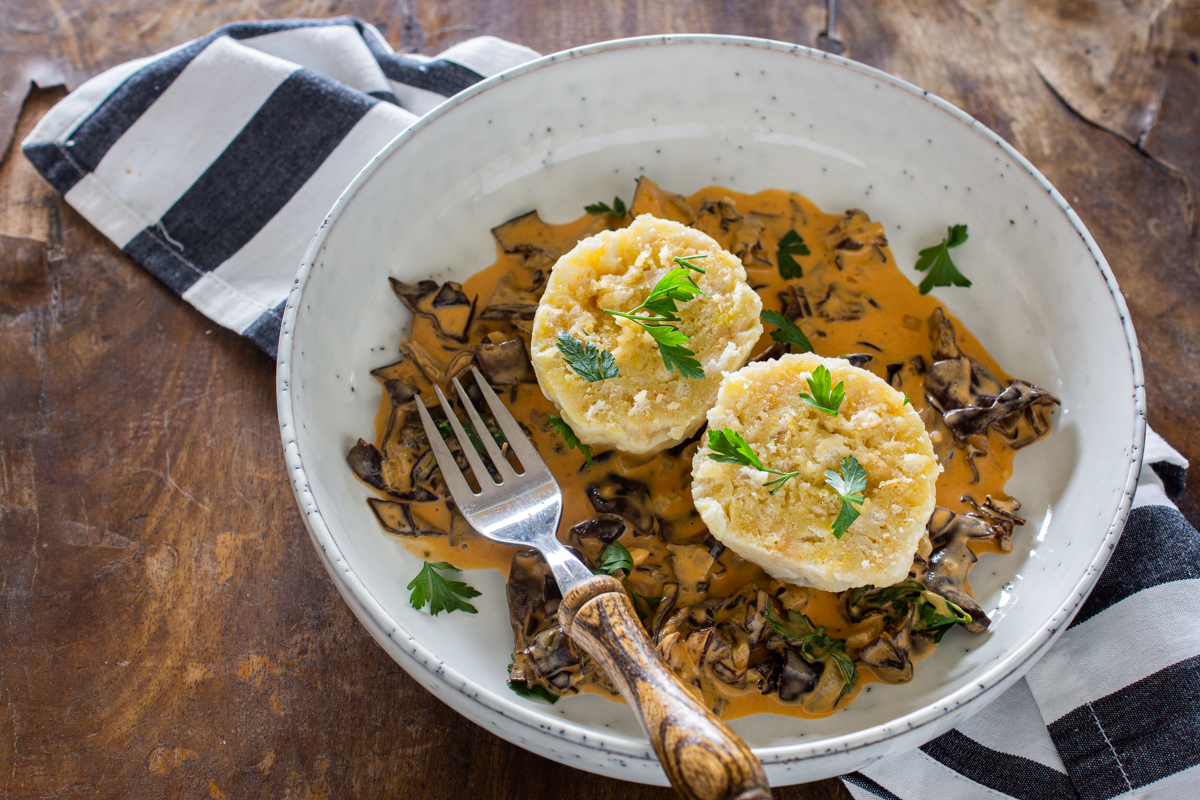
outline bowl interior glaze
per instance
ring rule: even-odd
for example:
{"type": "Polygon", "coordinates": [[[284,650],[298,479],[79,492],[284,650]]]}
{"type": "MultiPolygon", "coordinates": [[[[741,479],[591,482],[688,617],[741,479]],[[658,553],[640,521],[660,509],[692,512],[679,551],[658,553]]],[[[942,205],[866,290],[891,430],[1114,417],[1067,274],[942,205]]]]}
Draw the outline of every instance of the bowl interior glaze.
{"type": "Polygon", "coordinates": [[[471,572],[465,578],[482,591],[478,614],[431,617],[408,606],[406,586],[421,562],[380,529],[344,459],[356,439],[370,432],[381,391],[368,372],[394,360],[408,317],[388,288],[387,276],[463,280],[496,258],[489,228],[535,208],[550,223],[574,219],[586,203],[619,195],[628,201],[639,174],[685,195],[712,183],[747,192],[778,187],[802,192],[830,212],[858,206],[883,222],[895,256],[909,277],[919,249],[941,240],[949,223],[968,223],[971,237],[954,255],[974,286],[937,290],[936,295],[968,325],[1007,371],[1057,393],[1064,402],[1049,439],[1019,453],[1008,492],[1021,500],[1028,524],[1017,531],[1011,556],[983,556],[970,581],[994,625],[982,636],[953,631],[907,686],[870,686],[850,709],[818,722],[765,714],[732,723],[757,751],[777,786],[839,774],[922,743],[961,721],[1017,679],[1056,636],[1090,589],[1121,530],[1138,470],[1144,432],[1141,367],[1125,308],[1102,254],[1066,202],[1031,165],[984,127],[949,105],[881,72],[806,48],[734,37],[679,36],[605,43],[551,56],[486,81],[445,104],[384,149],[340,199],[308,251],[285,315],[279,362],[280,413],[289,470],[315,544],[343,596],[383,647],[427,688],[468,717],[511,741],[573,766],[636,781],[666,781],[628,708],[594,697],[573,698],[551,706],[518,697],[504,686],[512,639],[500,574],[471,572]]]}

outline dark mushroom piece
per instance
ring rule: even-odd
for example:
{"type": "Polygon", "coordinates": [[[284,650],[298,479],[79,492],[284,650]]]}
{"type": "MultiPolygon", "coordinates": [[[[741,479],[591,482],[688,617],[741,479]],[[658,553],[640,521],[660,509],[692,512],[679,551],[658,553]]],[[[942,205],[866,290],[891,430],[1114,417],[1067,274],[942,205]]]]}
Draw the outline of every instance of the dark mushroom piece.
{"type": "Polygon", "coordinates": [[[356,475],[369,486],[398,500],[408,502],[430,502],[438,498],[426,490],[416,486],[411,490],[403,492],[396,491],[384,481],[382,469],[383,456],[375,445],[360,438],[357,444],[348,452],[347,461],[356,475]]]}
{"type": "Polygon", "coordinates": [[[638,179],[635,192],[629,208],[629,216],[635,218],[641,214],[649,213],[658,218],[677,222],[690,227],[696,220],[696,215],[683,196],[667,192],[658,187],[654,182],[643,176],[638,179]]]}
{"type": "Polygon", "coordinates": [[[526,255],[536,252],[540,252],[553,262],[570,249],[570,243],[565,243],[562,236],[543,221],[536,210],[514,218],[492,229],[492,235],[505,253],[526,255]]]}
{"type": "MultiPolygon", "coordinates": [[[[782,658],[777,677],[779,699],[784,702],[796,702],[813,691],[816,687],[822,670],[805,660],[792,647],[786,647],[779,653],[782,658]]],[[[827,664],[824,669],[832,668],[827,664]]]]}
{"type": "Polygon", "coordinates": [[[446,531],[434,530],[420,527],[414,519],[410,503],[384,500],[377,498],[368,498],[368,503],[384,529],[394,534],[407,537],[417,537],[447,535],[446,531]]]}
{"type": "Polygon", "coordinates": [[[916,621],[919,606],[915,602],[909,604],[908,611],[900,624],[886,631],[861,649],[860,659],[874,670],[875,674],[885,683],[894,684],[905,683],[912,680],[914,669],[910,652],[912,648],[912,628],[916,621]]]}
{"type": "Polygon", "coordinates": [[[650,492],[646,485],[611,472],[599,480],[588,485],[585,491],[594,509],[600,513],[617,515],[625,519],[641,536],[655,535],[660,531],[659,521],[651,508],[650,492]]]}
{"type": "Polygon", "coordinates": [[[970,632],[979,633],[987,629],[991,621],[968,589],[968,575],[977,558],[968,543],[973,539],[991,539],[997,534],[985,519],[969,514],[959,514],[941,507],[936,507],[927,525],[933,548],[925,573],[919,578],[929,591],[939,594],[957,605],[972,617],[972,622],[962,624],[970,632]]]}
{"type": "Polygon", "coordinates": [[[865,368],[873,360],[874,356],[868,353],[857,353],[841,356],[857,368],[865,368]]]}
{"type": "Polygon", "coordinates": [[[749,359],[747,363],[758,363],[779,358],[790,351],[790,344],[782,342],[773,342],[765,350],[749,359]]]}
{"type": "Polygon", "coordinates": [[[600,514],[602,515],[577,524],[570,529],[570,536],[572,540],[589,538],[598,540],[605,545],[614,543],[624,534],[628,527],[624,519],[612,514],[600,514]]]}
{"type": "Polygon", "coordinates": [[[514,385],[528,383],[536,383],[537,379],[523,341],[515,338],[497,343],[481,342],[476,345],[475,359],[488,382],[493,385],[514,385]]]}
{"type": "Polygon", "coordinates": [[[511,303],[490,303],[480,315],[480,319],[490,321],[533,320],[537,310],[537,303],[509,302],[511,303]]]}
{"type": "Polygon", "coordinates": [[[412,313],[430,320],[439,334],[457,342],[466,342],[466,333],[474,314],[476,299],[465,296],[460,283],[446,282],[439,287],[434,281],[422,281],[416,285],[403,283],[394,278],[388,278],[394,293],[412,313]]]}

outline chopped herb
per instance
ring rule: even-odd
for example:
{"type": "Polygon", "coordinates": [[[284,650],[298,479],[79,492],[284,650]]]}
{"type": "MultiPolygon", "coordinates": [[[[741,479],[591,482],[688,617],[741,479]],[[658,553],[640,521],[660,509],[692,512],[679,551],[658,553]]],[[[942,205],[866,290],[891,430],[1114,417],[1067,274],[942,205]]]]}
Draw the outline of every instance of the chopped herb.
{"type": "Polygon", "coordinates": [[[704,272],[686,260],[704,257],[708,254],[698,254],[677,259],[676,262],[684,262],[685,266],[672,269],[659,280],[645,300],[630,312],[620,312],[604,308],[605,313],[630,319],[648,332],[657,343],[665,368],[690,379],[700,379],[704,377],[702,366],[695,356],[695,352],[685,347],[690,338],[676,327],[681,320],[676,304],[704,294],[691,277],[690,271],[704,272]],[[636,312],[646,310],[655,316],[637,316],[636,312]]]}
{"type": "Polygon", "coordinates": [[[603,202],[599,202],[584,206],[585,210],[588,214],[595,215],[608,215],[622,217],[626,215],[627,211],[626,207],[622,200],[618,197],[614,197],[614,201],[612,207],[603,202]]]}
{"type": "Polygon", "coordinates": [[[960,607],[939,594],[928,591],[924,585],[915,580],[907,580],[893,586],[878,588],[867,586],[853,589],[850,599],[850,604],[863,610],[878,609],[887,617],[896,620],[906,615],[911,604],[918,603],[918,617],[913,627],[913,631],[929,633],[938,643],[948,630],[958,624],[971,622],[972,618],[960,607]]]}
{"type": "Polygon", "coordinates": [[[706,274],[705,270],[695,265],[692,260],[708,257],[708,253],[700,253],[682,257],[675,257],[673,261],[681,266],[701,274],[706,274]]]}
{"type": "Polygon", "coordinates": [[[832,375],[824,365],[818,365],[807,382],[810,393],[800,392],[799,396],[806,403],[830,415],[836,415],[845,397],[844,381],[840,381],[836,387],[832,387],[832,375]]]}
{"type": "Polygon", "coordinates": [[[803,276],[803,269],[794,259],[795,255],[805,256],[810,255],[810,250],[795,230],[790,230],[778,241],[777,261],[781,277],[785,279],[799,278],[803,276]]]}
{"type": "Polygon", "coordinates": [[[578,340],[568,333],[559,332],[557,346],[562,353],[563,360],[575,373],[589,382],[595,382],[619,376],[619,369],[612,353],[591,343],[578,340]]]}
{"type": "Polygon", "coordinates": [[[655,611],[662,601],[663,597],[647,597],[640,594],[634,590],[628,589],[630,595],[636,612],[641,620],[645,623],[651,614],[655,611]]]}
{"type": "Polygon", "coordinates": [[[552,427],[562,436],[569,449],[578,449],[585,458],[585,467],[590,466],[592,459],[592,450],[590,446],[582,443],[568,424],[561,418],[551,414],[549,418],[552,427]]]}
{"type": "Polygon", "coordinates": [[[435,617],[443,610],[449,612],[459,610],[473,614],[477,613],[477,608],[459,598],[473,598],[482,594],[464,582],[447,580],[440,572],[461,572],[457,568],[446,562],[425,562],[420,572],[406,587],[411,590],[410,603],[413,608],[419,610],[429,604],[429,613],[435,617]]]}
{"type": "Polygon", "coordinates": [[[904,400],[901,406],[906,405],[910,405],[910,400],[906,393],[904,395],[904,400]]]}
{"type": "Polygon", "coordinates": [[[767,621],[778,634],[797,643],[797,650],[806,661],[814,664],[827,658],[832,658],[839,670],[845,685],[839,696],[839,700],[857,684],[859,677],[858,671],[853,661],[845,654],[845,640],[826,635],[824,626],[815,629],[803,614],[788,609],[786,621],[779,616],[771,602],[767,604],[767,621]]]}
{"type": "MultiPolygon", "coordinates": [[[[472,423],[459,419],[475,450],[481,455],[485,455],[484,443],[479,437],[472,423]]],[[[508,443],[502,431],[493,423],[488,420],[485,425],[498,445],[503,449],[508,443]]],[[[437,421],[436,427],[444,435],[448,435],[458,440],[448,419],[437,421]]]]}
{"type": "Polygon", "coordinates": [[[780,476],[765,483],[764,487],[772,487],[770,493],[775,494],[787,480],[797,476],[799,472],[782,472],[766,468],[741,435],[728,427],[721,431],[709,430],[709,448],[713,451],[709,455],[710,459],[723,463],[729,463],[752,467],[761,471],[780,476]]]}
{"type": "Polygon", "coordinates": [[[949,227],[947,237],[939,244],[919,251],[919,257],[915,265],[917,271],[929,271],[919,285],[919,291],[923,296],[936,286],[952,286],[968,287],[972,285],[970,280],[960,273],[950,256],[949,249],[963,244],[968,239],[967,226],[963,224],[949,227]]]}
{"type": "Polygon", "coordinates": [[[598,565],[599,570],[605,574],[611,575],[619,570],[624,570],[625,576],[622,583],[627,579],[633,568],[633,559],[628,550],[618,542],[614,542],[605,546],[600,553],[598,565]]]}
{"type": "Polygon", "coordinates": [[[865,499],[862,493],[867,488],[867,472],[852,454],[841,459],[841,475],[832,469],[827,469],[825,473],[825,482],[838,493],[841,503],[841,509],[832,526],[835,537],[840,539],[847,529],[861,514],[860,507],[865,499]]]}
{"type": "Polygon", "coordinates": [[[550,704],[554,704],[558,701],[559,696],[552,693],[545,687],[539,684],[530,686],[524,681],[507,680],[507,684],[510,689],[517,694],[523,697],[545,701],[550,704]]]}
{"type": "Polygon", "coordinates": [[[770,333],[771,338],[777,342],[796,345],[803,352],[813,352],[813,347],[810,341],[795,323],[779,312],[763,310],[760,315],[763,321],[780,329],[770,333]]]}

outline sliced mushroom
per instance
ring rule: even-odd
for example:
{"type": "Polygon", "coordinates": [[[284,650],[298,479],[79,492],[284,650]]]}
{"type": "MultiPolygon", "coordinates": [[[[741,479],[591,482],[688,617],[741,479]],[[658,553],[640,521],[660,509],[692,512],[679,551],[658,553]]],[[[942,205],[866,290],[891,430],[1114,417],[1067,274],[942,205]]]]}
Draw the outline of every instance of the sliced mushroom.
{"type": "Polygon", "coordinates": [[[446,532],[421,527],[414,519],[409,503],[384,500],[377,498],[368,498],[368,503],[382,526],[391,533],[407,537],[416,537],[446,535],[446,532]]]}
{"type": "Polygon", "coordinates": [[[1024,446],[1048,432],[1047,414],[1050,407],[1061,402],[1053,394],[1020,380],[1013,380],[1005,387],[984,365],[962,354],[957,345],[954,328],[939,307],[929,319],[935,362],[925,375],[925,389],[930,402],[943,416],[946,426],[960,443],[995,424],[1001,432],[1024,446]]]}
{"type": "Polygon", "coordinates": [[[414,285],[389,278],[393,291],[412,313],[430,320],[439,334],[457,342],[466,342],[466,332],[475,312],[475,299],[466,297],[460,283],[446,282],[439,287],[435,282],[426,280],[414,285]]]}
{"type": "Polygon", "coordinates": [[[552,261],[557,259],[571,248],[574,242],[564,240],[563,235],[557,232],[543,221],[536,210],[510,220],[492,229],[492,234],[504,252],[516,254],[527,254],[537,251],[542,253],[552,261]]]}
{"type": "Polygon", "coordinates": [[[537,303],[495,303],[489,304],[479,317],[483,320],[496,321],[533,320],[537,310],[537,303]]]}
{"type": "MultiPolygon", "coordinates": [[[[580,664],[580,656],[576,653],[571,641],[556,620],[551,626],[539,631],[532,637],[527,646],[523,649],[523,653],[532,665],[538,677],[548,678],[568,668],[580,664]]],[[[559,689],[567,687],[555,684],[559,689]]]]}
{"type": "Polygon", "coordinates": [[[383,456],[376,446],[360,438],[357,443],[347,454],[347,461],[356,475],[371,487],[380,491],[388,492],[389,488],[383,478],[382,469],[383,456]]]}
{"type": "Polygon", "coordinates": [[[656,535],[659,530],[659,521],[653,511],[648,487],[644,484],[624,477],[615,473],[611,473],[586,487],[586,493],[594,509],[599,512],[607,514],[614,514],[623,518],[641,535],[656,535]]]}
{"type": "Polygon", "coordinates": [[[1053,394],[1019,380],[1015,380],[997,396],[976,398],[981,405],[945,411],[944,418],[947,426],[960,440],[984,431],[988,427],[1006,417],[1017,414],[1038,403],[1060,404],[1060,400],[1053,394]]]}
{"type": "Polygon", "coordinates": [[[918,612],[918,603],[909,603],[908,612],[900,624],[885,632],[878,638],[864,646],[860,653],[861,660],[873,669],[875,673],[883,682],[891,684],[906,683],[912,679],[914,670],[911,655],[911,630],[918,612]]]}
{"type": "Polygon", "coordinates": [[[664,191],[652,181],[643,176],[638,179],[636,189],[629,210],[629,216],[635,218],[641,214],[648,213],[658,218],[671,220],[689,226],[696,222],[696,215],[682,195],[674,194],[664,191]]]}
{"type": "Polygon", "coordinates": [[[506,593],[510,619],[518,649],[523,649],[535,632],[544,616],[546,596],[545,591],[547,578],[553,577],[550,569],[541,555],[536,550],[518,550],[513,556],[506,588],[506,593]]]}
{"type": "Polygon", "coordinates": [[[865,368],[874,358],[873,354],[866,353],[856,353],[843,356],[844,359],[848,361],[854,366],[858,368],[865,368]]]}
{"type": "Polygon", "coordinates": [[[748,363],[756,363],[776,359],[789,352],[790,348],[789,344],[782,342],[774,342],[762,352],[755,356],[749,359],[748,363]]]}
{"type": "Polygon", "coordinates": [[[577,524],[571,528],[570,533],[571,538],[588,538],[597,539],[604,544],[611,544],[616,541],[624,534],[628,527],[624,519],[612,514],[600,514],[602,515],[577,524]]]}
{"type": "Polygon", "coordinates": [[[978,559],[969,546],[971,539],[991,539],[996,533],[986,519],[969,514],[963,515],[937,506],[927,526],[934,550],[928,561],[926,572],[920,579],[928,590],[941,595],[957,605],[970,615],[973,621],[963,625],[972,633],[983,632],[990,624],[990,620],[969,591],[968,584],[969,571],[978,559]]]}
{"type": "Polygon", "coordinates": [[[856,291],[841,284],[836,283],[828,285],[824,297],[817,301],[814,306],[817,316],[829,322],[839,322],[859,320],[865,315],[872,300],[865,293],[856,291]]]}
{"type": "Polygon", "coordinates": [[[702,667],[708,669],[717,680],[736,688],[745,688],[747,672],[745,661],[749,649],[743,647],[735,648],[722,634],[719,628],[713,628],[707,632],[699,661],[702,667]]]}
{"type": "Polygon", "coordinates": [[[476,360],[482,373],[491,385],[514,385],[526,383],[536,383],[537,379],[523,342],[516,338],[496,343],[482,342],[476,345],[476,360]]]}
{"type": "Polygon", "coordinates": [[[782,660],[777,678],[779,699],[784,702],[796,702],[813,691],[817,685],[821,673],[821,669],[805,660],[790,646],[781,651],[782,660]]]}
{"type": "Polygon", "coordinates": [[[783,305],[783,313],[790,321],[813,316],[812,308],[803,288],[790,284],[785,291],[778,293],[783,305]]]}

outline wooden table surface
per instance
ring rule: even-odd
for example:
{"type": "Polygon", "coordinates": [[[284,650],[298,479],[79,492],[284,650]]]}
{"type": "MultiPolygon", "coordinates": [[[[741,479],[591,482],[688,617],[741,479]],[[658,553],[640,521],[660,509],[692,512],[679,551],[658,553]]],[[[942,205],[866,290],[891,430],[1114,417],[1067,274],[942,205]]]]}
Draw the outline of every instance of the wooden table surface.
{"type": "MultiPolygon", "coordinates": [[[[59,199],[12,145],[0,165],[0,720],[0,794],[5,797],[428,798],[667,798],[670,792],[577,772],[503,742],[443,706],[385,656],[339,598],[309,542],[285,475],[276,420],[273,363],[240,337],[214,325],[149,276],[59,199]]],[[[1200,453],[1200,277],[1193,200],[1200,160],[1200,0],[884,0],[842,0],[836,31],[850,56],[921,85],[973,114],[1028,156],[1070,200],[1097,239],[1123,288],[1142,347],[1151,425],[1194,460],[1200,453]]],[[[67,88],[112,65],[175,45],[233,20],[352,14],[378,25],[396,48],[431,54],[472,35],[493,34],[547,52],[608,38],[665,32],[737,33],[814,45],[825,23],[824,0],[641,2],[630,0],[410,0],[357,2],[149,0],[7,0],[0,9],[0,151],[14,125],[18,139],[67,88]]],[[[778,789],[778,798],[848,798],[838,782],[778,789]]],[[[1181,507],[1193,523],[1200,521],[1200,469],[1190,477],[1181,507]]]]}

